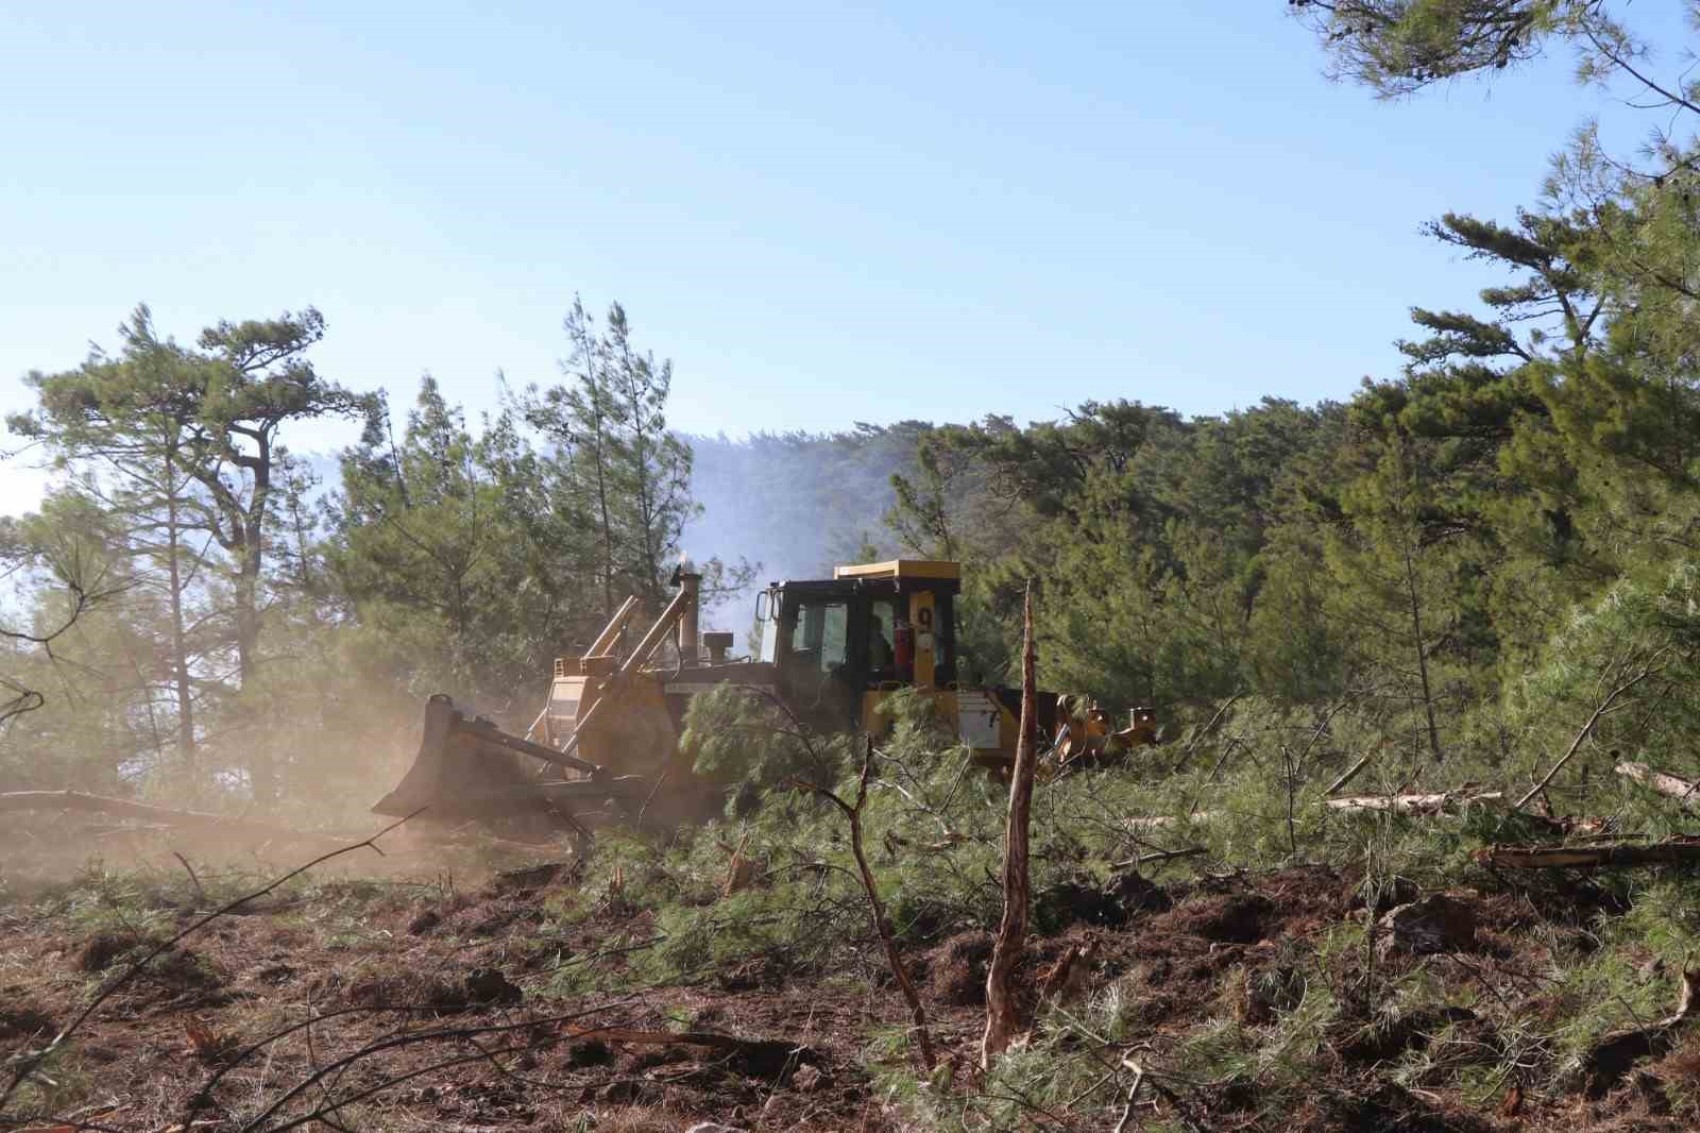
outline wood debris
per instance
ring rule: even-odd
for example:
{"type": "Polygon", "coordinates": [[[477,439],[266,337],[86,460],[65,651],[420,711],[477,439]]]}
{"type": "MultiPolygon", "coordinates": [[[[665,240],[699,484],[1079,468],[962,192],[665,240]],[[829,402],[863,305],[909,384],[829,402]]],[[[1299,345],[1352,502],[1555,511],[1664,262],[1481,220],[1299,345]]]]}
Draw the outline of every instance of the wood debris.
{"type": "Polygon", "coordinates": [[[1644,763],[1631,761],[1626,761],[1616,765],[1615,772],[1657,792],[1673,797],[1683,806],[1692,810],[1700,810],[1700,782],[1690,781],[1666,772],[1655,769],[1644,763]]]}
{"type": "Polygon", "coordinates": [[[1630,867],[1661,864],[1700,864],[1700,837],[1681,836],[1654,843],[1598,843],[1583,845],[1495,845],[1476,851],[1476,860],[1489,867],[1515,869],[1630,867]]]}
{"type": "Polygon", "coordinates": [[[1504,792],[1460,790],[1440,793],[1355,796],[1326,800],[1326,805],[1331,809],[1339,811],[1386,812],[1410,815],[1435,815],[1451,812],[1472,805],[1486,805],[1503,803],[1504,792]]]}

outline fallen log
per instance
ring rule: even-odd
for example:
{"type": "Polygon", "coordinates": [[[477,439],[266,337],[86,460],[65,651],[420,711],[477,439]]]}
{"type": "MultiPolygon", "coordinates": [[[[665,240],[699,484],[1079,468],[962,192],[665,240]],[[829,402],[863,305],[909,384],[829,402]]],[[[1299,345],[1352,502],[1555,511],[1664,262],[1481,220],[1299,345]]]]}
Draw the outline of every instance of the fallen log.
{"type": "Polygon", "coordinates": [[[1439,793],[1360,796],[1324,800],[1331,810],[1354,812],[1386,812],[1410,815],[1438,815],[1464,806],[1499,803],[1503,801],[1503,792],[1495,791],[1469,793],[1460,791],[1439,793]]]}
{"type": "Polygon", "coordinates": [[[702,1047],[721,1052],[738,1062],[743,1070],[756,1077],[775,1078],[786,1076],[800,1064],[820,1065],[825,1061],[820,1053],[809,1046],[784,1040],[746,1039],[715,1032],[675,1032],[615,1027],[570,1028],[566,1034],[574,1042],[596,1041],[638,1045],[677,1045],[702,1047]]]}
{"type": "Polygon", "coordinates": [[[1644,763],[1628,761],[1616,765],[1615,772],[1650,789],[1677,799],[1680,804],[1691,810],[1700,810],[1700,795],[1695,794],[1700,788],[1700,782],[1693,782],[1653,768],[1644,763]]]}
{"type": "Polygon", "coordinates": [[[1129,833],[1135,836],[1155,830],[1169,828],[1186,823],[1207,822],[1219,816],[1223,812],[1213,811],[1196,811],[1183,818],[1177,815],[1131,816],[1122,819],[1122,824],[1129,833]]]}
{"type": "MultiPolygon", "coordinates": [[[[1455,811],[1467,805],[1493,805],[1503,803],[1503,792],[1462,790],[1442,793],[1353,796],[1324,800],[1329,809],[1341,812],[1388,812],[1417,816],[1432,816],[1455,811]]],[[[1122,819],[1123,826],[1134,835],[1172,827],[1185,823],[1206,822],[1232,812],[1208,810],[1194,811],[1184,818],[1177,815],[1130,816],[1122,819]]]]}
{"type": "Polygon", "coordinates": [[[259,820],[200,811],[181,810],[70,790],[39,790],[0,793],[0,813],[46,810],[74,811],[137,820],[158,826],[245,831],[269,837],[311,841],[334,841],[341,844],[348,839],[320,833],[302,831],[259,820]]]}
{"type": "Polygon", "coordinates": [[[1519,869],[1629,867],[1658,864],[1700,864],[1700,837],[1678,837],[1655,843],[1610,843],[1586,845],[1495,845],[1476,851],[1475,859],[1485,865],[1500,868],[1519,869]]]}

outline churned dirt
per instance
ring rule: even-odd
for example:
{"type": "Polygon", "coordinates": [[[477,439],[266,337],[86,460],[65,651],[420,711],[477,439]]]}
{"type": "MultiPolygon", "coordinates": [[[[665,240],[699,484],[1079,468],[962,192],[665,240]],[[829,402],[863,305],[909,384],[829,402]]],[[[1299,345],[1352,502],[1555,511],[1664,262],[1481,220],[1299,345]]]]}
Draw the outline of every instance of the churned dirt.
{"type": "MultiPolygon", "coordinates": [[[[728,993],[720,982],[634,993],[557,994],[549,990],[562,971],[653,937],[650,913],[611,910],[542,932],[546,904],[576,883],[562,862],[497,871],[458,863],[466,883],[445,874],[432,881],[356,877],[315,885],[303,895],[269,896],[221,918],[156,958],[110,996],[42,1070],[75,1105],[51,1107],[58,1116],[117,1130],[241,1129],[292,1088],[311,1083],[261,1127],[274,1128],[334,1099],[382,1086],[370,1099],[324,1115],[347,1129],[523,1129],[674,1130],[712,1119],[743,1129],[888,1129],[857,1061],[870,1032],[901,1021],[901,1003],[882,991],[828,990],[809,982],[728,993]],[[576,1035],[603,1026],[630,1032],[700,1032],[749,1041],[737,1049],[576,1035]],[[339,1061],[377,1047],[387,1047],[339,1067],[339,1061]]],[[[50,1042],[92,999],[151,949],[194,922],[214,900],[99,912],[72,889],[40,886],[0,907],[0,1067],[50,1042]]]]}
{"type": "MultiPolygon", "coordinates": [[[[344,1130],[685,1130],[702,1121],[742,1130],[898,1130],[919,1126],[875,1076],[870,1047],[908,1022],[904,1004],[869,946],[871,980],[720,974],[685,987],[623,989],[619,966],[657,933],[651,913],[605,902],[577,918],[557,915],[578,884],[569,865],[546,861],[412,877],[349,877],[267,897],[214,921],[121,985],[41,1069],[52,1088],[13,1101],[44,1104],[71,1127],[174,1133],[292,1127],[344,1130]],[[581,992],[565,977],[592,961],[616,974],[581,992]]],[[[1047,933],[1034,939],[1021,975],[1029,1000],[1076,1006],[1113,983],[1130,995],[1142,1038],[1135,1053],[1158,1061],[1206,1023],[1268,1028],[1305,997],[1300,957],[1343,923],[1433,912],[1404,942],[1340,957],[1345,988],[1359,969],[1389,975],[1424,967],[1437,981],[1484,998],[1514,996],[1531,1018],[1558,1006],[1548,986],[1554,948],[1586,929],[1551,919],[1540,894],[1457,890],[1431,903],[1407,882],[1367,893],[1356,877],[1316,865],[1158,885],[1137,877],[1043,893],[1047,933]]],[[[1511,1039],[1471,1008],[1428,1005],[1390,1014],[1345,1002],[1315,1063],[1314,1085],[1278,1104],[1250,1083],[1174,1082],[1134,1119],[1204,1130],[1350,1131],[1677,1130],[1672,1098],[1700,1085],[1700,1043],[1686,1038],[1590,1097],[1506,1083],[1494,1102],[1469,1105],[1447,1085],[1393,1080],[1387,1068],[1447,1032],[1452,1048],[1500,1063],[1511,1039]]],[[[216,899],[104,906],[69,888],[12,893],[0,909],[0,1066],[40,1049],[145,953],[195,921],[216,899]]],[[[952,1090],[974,1092],[990,934],[969,931],[909,948],[904,960],[924,996],[952,1090]]],[[[1107,1129],[1119,1113],[1102,1104],[1030,1114],[1034,1129],[1107,1129]]]]}

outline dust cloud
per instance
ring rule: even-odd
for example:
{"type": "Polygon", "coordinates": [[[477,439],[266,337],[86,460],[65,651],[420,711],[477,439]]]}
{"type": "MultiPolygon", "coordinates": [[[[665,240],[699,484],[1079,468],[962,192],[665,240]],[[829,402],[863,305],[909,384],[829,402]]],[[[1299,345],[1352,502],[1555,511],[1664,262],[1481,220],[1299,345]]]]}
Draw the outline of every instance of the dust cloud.
{"type": "Polygon", "coordinates": [[[686,437],[693,450],[691,492],[703,510],[686,525],[680,542],[699,564],[715,557],[730,565],[743,561],[758,569],[750,587],[723,596],[706,611],[704,626],[737,633],[740,646],[754,626],[755,594],[769,581],[830,577],[833,565],[861,561],[869,553],[893,557],[899,550],[884,520],[895,501],[892,474],[913,475],[916,438],[926,426],[909,424],[889,427],[865,426],[840,434],[758,434],[736,441],[721,437],[686,437]]]}
{"type": "MultiPolygon", "coordinates": [[[[272,704],[263,715],[252,711],[234,729],[205,743],[198,752],[201,774],[192,781],[157,757],[137,775],[134,797],[115,797],[124,792],[86,793],[68,799],[56,792],[0,791],[0,901],[29,897],[66,884],[165,886],[174,890],[239,895],[238,886],[276,877],[313,859],[363,841],[397,821],[371,813],[370,807],[397,782],[414,759],[421,739],[424,698],[380,682],[361,682],[337,689],[314,713],[301,712],[298,704],[272,704]],[[276,785],[272,802],[252,798],[250,769],[268,770],[276,785]]],[[[416,879],[476,884],[498,870],[570,854],[569,845],[530,845],[500,839],[465,824],[449,825],[421,815],[387,832],[373,848],[354,849],[312,869],[312,878],[416,879]]]]}

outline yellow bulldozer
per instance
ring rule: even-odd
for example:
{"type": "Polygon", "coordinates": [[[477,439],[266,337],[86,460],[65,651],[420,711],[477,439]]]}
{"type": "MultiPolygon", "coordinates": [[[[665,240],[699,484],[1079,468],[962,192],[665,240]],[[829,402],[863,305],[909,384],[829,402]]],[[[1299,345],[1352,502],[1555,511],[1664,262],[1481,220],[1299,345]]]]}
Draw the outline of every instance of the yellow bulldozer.
{"type": "MultiPolygon", "coordinates": [[[[998,774],[1011,764],[1019,728],[1019,689],[961,686],[955,612],[961,566],[950,561],[901,559],[835,568],[833,579],[774,582],[757,596],[760,651],[754,658],[732,658],[732,633],[699,633],[700,576],[684,563],[673,577],[677,592],[640,638],[627,646],[638,618],[639,600],[629,597],[581,657],[556,659],[548,699],[523,737],[503,732],[487,719],[466,715],[444,694],[429,698],[420,750],[401,782],[372,808],[382,815],[405,816],[423,810],[435,819],[479,821],[519,838],[577,832],[612,821],[666,826],[711,814],[721,805],[722,787],[697,775],[679,745],[684,716],[693,696],[731,683],[772,699],[816,731],[881,731],[881,704],[898,690],[920,689],[983,766],[998,774]]],[[[1037,697],[1040,739],[1061,765],[1156,741],[1155,714],[1137,707],[1127,729],[1112,731],[1105,715],[1084,699],[1043,692],[1037,697]]]]}

